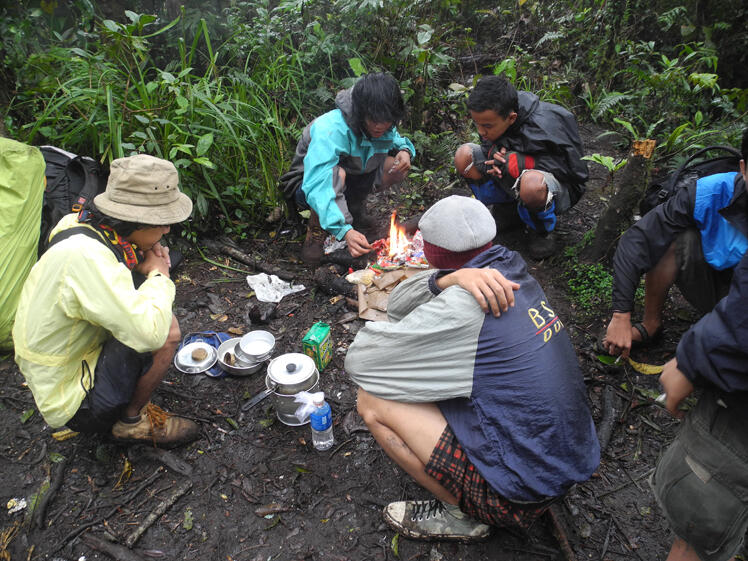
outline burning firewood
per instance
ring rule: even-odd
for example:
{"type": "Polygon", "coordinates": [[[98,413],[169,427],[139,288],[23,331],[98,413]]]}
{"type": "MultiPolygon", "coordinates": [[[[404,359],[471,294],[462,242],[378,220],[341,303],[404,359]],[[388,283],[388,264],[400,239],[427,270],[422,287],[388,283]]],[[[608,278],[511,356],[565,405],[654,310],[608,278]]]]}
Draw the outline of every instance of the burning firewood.
{"type": "Polygon", "coordinates": [[[423,253],[423,241],[419,230],[411,239],[406,235],[405,228],[397,223],[395,210],[391,216],[389,238],[377,240],[372,245],[376,252],[376,267],[382,270],[389,270],[404,267],[427,268],[428,264],[423,253]]]}

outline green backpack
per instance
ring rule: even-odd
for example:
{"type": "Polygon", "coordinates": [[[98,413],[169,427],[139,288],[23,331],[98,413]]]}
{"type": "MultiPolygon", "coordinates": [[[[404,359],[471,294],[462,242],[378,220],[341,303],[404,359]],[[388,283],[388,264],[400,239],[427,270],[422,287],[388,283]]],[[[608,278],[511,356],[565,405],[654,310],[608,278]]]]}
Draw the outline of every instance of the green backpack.
{"type": "Polygon", "coordinates": [[[23,284],[30,270],[37,260],[37,251],[40,233],[41,212],[45,183],[45,161],[39,149],[10,139],[0,137],[0,350],[9,350],[13,347],[11,334],[15,313],[23,284]]]}

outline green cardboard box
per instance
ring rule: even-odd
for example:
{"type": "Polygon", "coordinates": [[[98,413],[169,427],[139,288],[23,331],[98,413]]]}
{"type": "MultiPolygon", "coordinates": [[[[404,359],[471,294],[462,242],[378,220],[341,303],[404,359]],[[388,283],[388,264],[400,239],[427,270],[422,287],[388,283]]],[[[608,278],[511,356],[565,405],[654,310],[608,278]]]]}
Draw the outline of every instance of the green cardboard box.
{"type": "Polygon", "coordinates": [[[330,334],[330,326],[323,322],[316,322],[310,329],[302,339],[303,352],[314,360],[317,368],[320,372],[328,365],[332,357],[332,342],[330,334]]]}

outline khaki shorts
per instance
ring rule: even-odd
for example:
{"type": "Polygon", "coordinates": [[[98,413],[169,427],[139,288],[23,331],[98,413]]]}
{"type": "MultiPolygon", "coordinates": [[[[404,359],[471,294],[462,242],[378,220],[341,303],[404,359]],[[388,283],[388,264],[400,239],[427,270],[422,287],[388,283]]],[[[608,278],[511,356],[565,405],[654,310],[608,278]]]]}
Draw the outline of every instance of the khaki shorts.
{"type": "Polygon", "coordinates": [[[674,442],[663,452],[651,481],[655,496],[663,511],[672,530],[692,547],[703,561],[721,561],[730,559],[741,548],[748,525],[748,430],[748,392],[726,394],[713,389],[704,393],[693,410],[688,414],[674,442]]]}
{"type": "Polygon", "coordinates": [[[675,254],[677,270],[676,284],[687,301],[702,314],[710,312],[719,300],[723,298],[728,293],[732,277],[732,269],[718,271],[707,264],[703,252],[700,233],[696,228],[689,228],[678,235],[675,242],[675,254]]]}

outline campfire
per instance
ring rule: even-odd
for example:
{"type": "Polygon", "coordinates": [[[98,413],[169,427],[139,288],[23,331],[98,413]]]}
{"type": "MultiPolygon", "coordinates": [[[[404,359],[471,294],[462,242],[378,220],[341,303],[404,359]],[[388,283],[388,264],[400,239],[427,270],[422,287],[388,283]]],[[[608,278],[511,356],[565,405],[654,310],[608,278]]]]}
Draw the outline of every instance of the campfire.
{"type": "Polygon", "coordinates": [[[358,297],[359,317],[366,320],[387,321],[387,305],[391,291],[400,283],[428,265],[423,253],[423,240],[419,230],[411,239],[406,235],[403,227],[397,224],[396,211],[391,214],[389,237],[377,240],[371,244],[375,252],[376,260],[363,269],[351,272],[346,278],[349,282],[357,285],[358,297]]]}
{"type": "Polygon", "coordinates": [[[428,264],[423,253],[423,241],[419,230],[412,238],[408,238],[403,227],[398,224],[396,211],[392,212],[390,223],[389,238],[385,238],[375,241],[372,245],[376,252],[376,262],[371,265],[372,268],[378,268],[382,270],[390,270],[403,267],[427,268],[428,264]]]}

